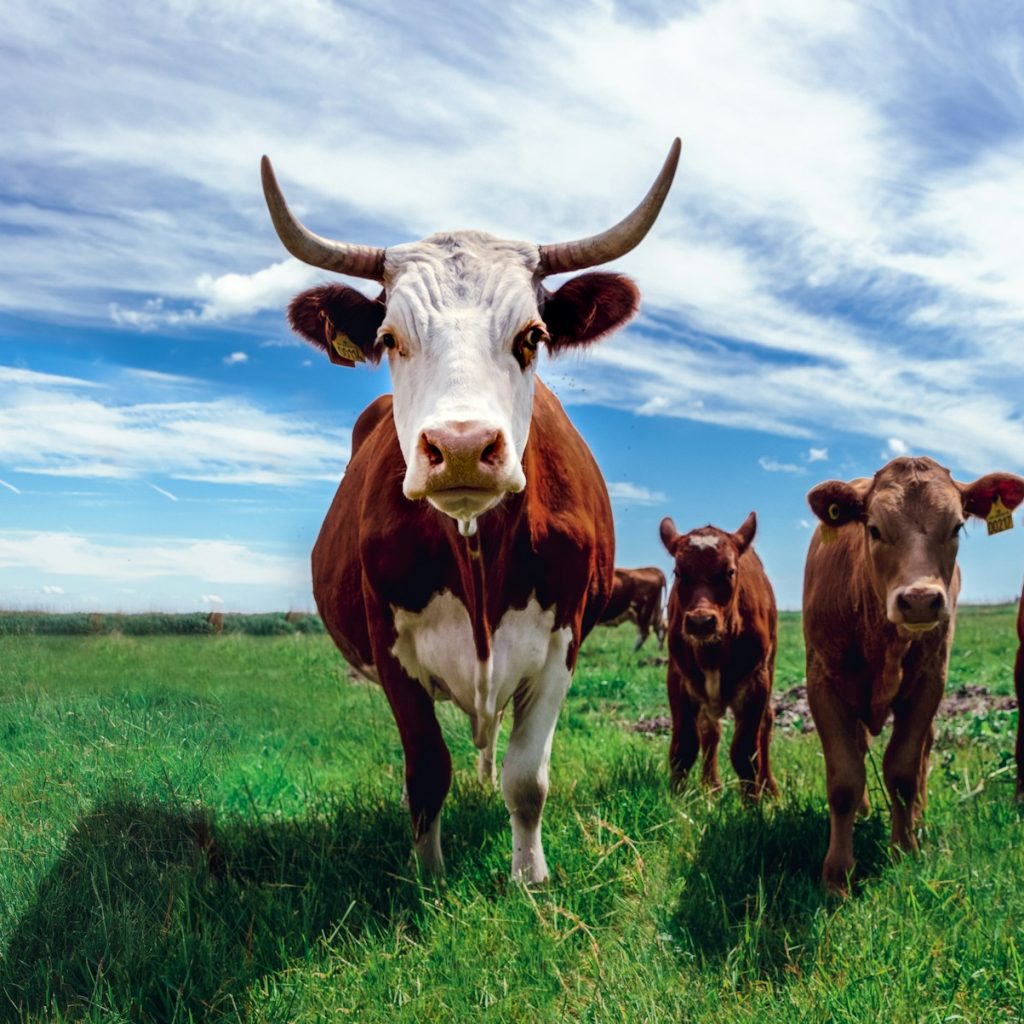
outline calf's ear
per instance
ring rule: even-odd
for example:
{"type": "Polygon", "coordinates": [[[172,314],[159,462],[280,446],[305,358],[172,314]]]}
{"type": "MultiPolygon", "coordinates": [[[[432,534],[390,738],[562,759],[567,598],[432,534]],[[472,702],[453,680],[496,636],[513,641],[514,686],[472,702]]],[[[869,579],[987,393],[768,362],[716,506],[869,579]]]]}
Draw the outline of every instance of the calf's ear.
{"type": "Polygon", "coordinates": [[[865,512],[864,500],[870,480],[857,480],[849,483],[837,480],[830,480],[817,485],[807,494],[807,500],[812,510],[822,523],[829,527],[838,528],[850,522],[861,520],[865,512]]]}
{"type": "Polygon", "coordinates": [[[757,526],[757,517],[755,511],[751,511],[740,527],[732,536],[733,540],[737,547],[739,554],[743,554],[751,544],[756,534],[757,526]]]}
{"type": "Polygon", "coordinates": [[[580,275],[569,280],[555,292],[546,296],[541,313],[549,335],[548,348],[552,353],[593,342],[627,322],[638,310],[639,292],[635,284],[626,276],[611,273],[593,272],[580,275]]]}
{"type": "Polygon", "coordinates": [[[988,473],[969,484],[956,483],[962,496],[964,510],[967,514],[981,518],[987,517],[997,496],[1009,511],[1016,509],[1024,499],[1024,478],[1010,473],[988,473]]]}
{"type": "Polygon", "coordinates": [[[663,544],[670,554],[674,554],[673,546],[676,539],[679,535],[675,527],[674,521],[670,517],[666,517],[661,521],[660,528],[660,536],[663,544]]]}
{"type": "Polygon", "coordinates": [[[308,290],[296,296],[288,307],[288,319],[293,330],[315,346],[326,352],[333,363],[350,367],[361,361],[379,362],[381,350],[376,344],[377,332],[383,321],[386,307],[383,301],[383,291],[377,299],[369,299],[356,289],[340,285],[324,285],[308,290]]]}

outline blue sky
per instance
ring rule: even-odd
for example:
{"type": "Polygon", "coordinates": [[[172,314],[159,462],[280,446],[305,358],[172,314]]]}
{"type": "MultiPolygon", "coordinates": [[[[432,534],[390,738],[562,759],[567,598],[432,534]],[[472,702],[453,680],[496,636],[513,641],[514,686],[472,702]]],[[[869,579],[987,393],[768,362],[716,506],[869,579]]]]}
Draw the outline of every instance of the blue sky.
{"type": "MultiPolygon", "coordinates": [[[[311,607],[307,555],[347,458],[350,428],[361,407],[389,387],[386,368],[339,370],[288,334],[282,313],[289,296],[326,276],[287,257],[273,233],[259,187],[258,157],[268,152],[293,209],[318,233],[382,246],[464,226],[543,243],[598,232],[632,207],[652,180],[674,135],[684,139],[678,181],[650,238],[615,266],[636,278],[644,298],[641,317],[601,345],[543,368],[601,463],[614,499],[620,565],[665,564],[657,524],[668,513],[683,530],[709,521],[733,529],[755,507],[762,523],[757,543],[784,607],[797,607],[810,518],[803,496],[820,479],[869,474],[898,452],[933,454],[964,480],[998,468],[1024,473],[1024,9],[1020,4],[836,2],[562,3],[447,4],[210,2],[65,4],[14,1],[6,5],[0,164],[0,602],[7,607],[250,610],[311,607]]],[[[989,537],[977,525],[960,551],[968,600],[996,600],[1019,593],[1024,564],[1021,533],[989,537]]]]}

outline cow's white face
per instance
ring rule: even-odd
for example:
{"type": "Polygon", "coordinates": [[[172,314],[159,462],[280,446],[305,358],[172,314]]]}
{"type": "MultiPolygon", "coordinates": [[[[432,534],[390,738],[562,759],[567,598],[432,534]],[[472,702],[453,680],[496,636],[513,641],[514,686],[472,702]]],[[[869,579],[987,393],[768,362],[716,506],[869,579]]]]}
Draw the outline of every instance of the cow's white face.
{"type": "Polygon", "coordinates": [[[521,491],[526,483],[522,462],[531,422],[537,345],[548,335],[539,310],[538,251],[535,245],[498,239],[481,232],[457,232],[387,249],[385,268],[386,309],[376,340],[387,353],[393,384],[394,420],[406,466],[402,492],[410,499],[426,498],[434,507],[468,525],[509,493],[521,491]]]}

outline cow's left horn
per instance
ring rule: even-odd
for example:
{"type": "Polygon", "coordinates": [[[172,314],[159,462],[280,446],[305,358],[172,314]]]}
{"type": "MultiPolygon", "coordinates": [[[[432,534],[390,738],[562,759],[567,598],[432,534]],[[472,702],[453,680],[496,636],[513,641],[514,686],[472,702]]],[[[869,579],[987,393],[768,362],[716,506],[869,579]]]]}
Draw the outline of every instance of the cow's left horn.
{"type": "Polygon", "coordinates": [[[342,274],[379,281],[383,280],[385,249],[334,241],[323,238],[309,231],[290,211],[277,183],[270,160],[264,155],[261,162],[262,183],[267,204],[276,232],[287,250],[295,257],[311,265],[342,274]]]}
{"type": "Polygon", "coordinates": [[[547,275],[588,268],[611,261],[627,253],[640,243],[656,220],[673,181],[681,148],[680,140],[675,138],[661,171],[647,194],[634,211],[617,224],[602,233],[575,241],[540,246],[540,275],[547,275]]]}

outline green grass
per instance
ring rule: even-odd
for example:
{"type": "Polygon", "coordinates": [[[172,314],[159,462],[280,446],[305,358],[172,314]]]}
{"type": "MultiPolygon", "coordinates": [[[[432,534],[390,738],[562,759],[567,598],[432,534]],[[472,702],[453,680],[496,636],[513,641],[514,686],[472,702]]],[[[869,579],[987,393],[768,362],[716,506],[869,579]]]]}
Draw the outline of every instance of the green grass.
{"type": "MultiPolygon", "coordinates": [[[[407,816],[400,806],[401,751],[387,704],[378,688],[353,681],[324,635],[250,636],[0,635],[0,1017],[15,1020],[478,1021],[1018,1021],[1024,1018],[1024,847],[1008,769],[1015,713],[939,727],[922,856],[893,861],[887,851],[885,800],[869,767],[874,813],[856,827],[861,883],[844,903],[828,901],[816,881],[828,835],[817,737],[776,735],[774,765],[784,795],[774,806],[746,811],[730,787],[712,802],[693,789],[677,799],[668,793],[665,737],[633,734],[622,723],[665,712],[663,667],[652,664],[653,642],[634,659],[631,627],[598,631],[588,642],[556,737],[544,834],[553,883],[532,893],[508,882],[510,831],[500,797],[477,784],[467,721],[445,705],[441,717],[457,770],[442,826],[449,878],[442,889],[423,889],[412,879],[407,816]]],[[[964,609],[950,683],[982,682],[998,692],[1011,691],[1012,609],[964,609]]],[[[798,616],[784,615],[777,687],[787,689],[803,678],[798,616]]]]}

